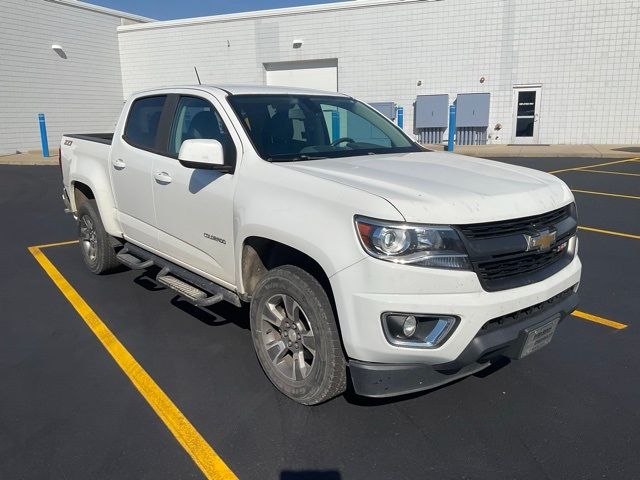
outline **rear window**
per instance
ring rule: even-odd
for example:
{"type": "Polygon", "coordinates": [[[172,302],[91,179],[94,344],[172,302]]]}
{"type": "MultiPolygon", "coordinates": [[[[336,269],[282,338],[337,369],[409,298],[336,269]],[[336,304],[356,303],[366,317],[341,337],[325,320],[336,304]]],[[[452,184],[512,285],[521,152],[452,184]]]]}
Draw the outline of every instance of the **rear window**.
{"type": "Polygon", "coordinates": [[[134,101],[131,107],[124,133],[125,138],[127,142],[137,147],[148,149],[153,149],[156,143],[156,139],[158,131],[158,127],[162,111],[167,97],[165,95],[159,96],[141,98],[134,101]]]}

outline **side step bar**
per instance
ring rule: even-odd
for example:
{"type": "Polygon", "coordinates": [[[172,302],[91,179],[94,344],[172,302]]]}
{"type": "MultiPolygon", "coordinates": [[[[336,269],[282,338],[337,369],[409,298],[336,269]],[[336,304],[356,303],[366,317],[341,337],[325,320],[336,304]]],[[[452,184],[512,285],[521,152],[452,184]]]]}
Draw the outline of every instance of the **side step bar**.
{"type": "Polygon", "coordinates": [[[212,305],[221,301],[226,301],[240,307],[242,302],[236,293],[221,286],[165,259],[132,244],[127,242],[117,256],[118,260],[128,267],[134,269],[143,269],[158,265],[161,269],[156,278],[157,282],[173,290],[192,304],[203,307],[212,305]]]}
{"type": "Polygon", "coordinates": [[[170,270],[165,268],[156,276],[156,281],[175,291],[194,305],[203,307],[212,305],[223,300],[223,297],[221,293],[217,293],[210,296],[205,292],[193,286],[170,274],[170,270]]]}
{"type": "Polygon", "coordinates": [[[155,264],[151,259],[144,261],[129,253],[129,249],[125,246],[116,256],[119,261],[126,266],[131,269],[137,270],[149,268],[155,264]]]}

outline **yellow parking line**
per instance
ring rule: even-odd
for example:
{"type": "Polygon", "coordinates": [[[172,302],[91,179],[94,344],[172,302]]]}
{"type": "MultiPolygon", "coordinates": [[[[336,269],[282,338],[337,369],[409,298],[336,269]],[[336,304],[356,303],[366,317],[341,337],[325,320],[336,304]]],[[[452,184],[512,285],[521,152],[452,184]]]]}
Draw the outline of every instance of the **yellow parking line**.
{"type": "Polygon", "coordinates": [[[611,174],[629,176],[636,176],[640,177],[640,174],[636,173],[620,172],[611,171],[599,170],[584,169],[580,171],[594,173],[611,174]]]}
{"type": "Polygon", "coordinates": [[[628,327],[628,325],[617,322],[602,317],[575,310],[572,315],[582,319],[601,324],[619,330],[624,329],[628,327]]]}
{"type": "Polygon", "coordinates": [[[73,241],[68,241],[53,243],[35,246],[31,248],[33,248],[42,249],[52,247],[63,246],[67,245],[76,244],[78,243],[78,240],[71,240],[73,241]]]}
{"type": "Polygon", "coordinates": [[[640,196],[629,195],[610,193],[593,191],[574,189],[570,190],[573,192],[587,194],[606,196],[621,198],[640,200],[640,196]]]}
{"type": "Polygon", "coordinates": [[[29,250],[54,283],[71,304],[155,412],[160,418],[207,478],[219,480],[236,479],[235,475],[189,421],[115,336],[40,249],[51,246],[71,244],[76,242],[62,242],[57,244],[50,244],[39,247],[29,247],[29,250]]]}
{"type": "Polygon", "coordinates": [[[637,235],[620,232],[605,230],[591,227],[579,226],[578,229],[580,230],[598,233],[629,238],[633,239],[640,240],[640,235],[637,235]]]}
{"type": "MultiPolygon", "coordinates": [[[[44,248],[74,244],[78,241],[69,241],[29,247],[29,251],[80,316],[134,385],[200,469],[207,479],[223,480],[238,479],[235,475],[189,421],[122,344],[40,249],[44,248]]],[[[620,330],[627,328],[627,325],[580,311],[573,311],[573,316],[620,330]]],[[[579,227],[583,229],[598,231],[587,227],[579,227]]]]}
{"type": "Polygon", "coordinates": [[[635,161],[640,160],[640,157],[635,157],[635,158],[620,160],[603,163],[587,165],[579,167],[575,167],[563,169],[555,170],[547,173],[555,174],[565,172],[573,171],[577,171],[587,169],[604,166],[612,165],[622,163],[631,162],[635,161]]]}

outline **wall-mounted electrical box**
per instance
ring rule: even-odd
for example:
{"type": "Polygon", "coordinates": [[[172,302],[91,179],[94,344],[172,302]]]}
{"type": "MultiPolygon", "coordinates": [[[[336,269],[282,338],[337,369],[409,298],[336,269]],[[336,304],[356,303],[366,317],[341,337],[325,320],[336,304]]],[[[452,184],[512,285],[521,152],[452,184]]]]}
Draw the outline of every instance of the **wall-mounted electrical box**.
{"type": "Polygon", "coordinates": [[[448,108],[449,98],[447,94],[439,94],[437,95],[419,95],[416,100],[415,109],[415,129],[447,128],[448,124],[448,108]]]}
{"type": "Polygon", "coordinates": [[[471,93],[469,94],[458,94],[456,101],[456,125],[458,128],[465,127],[488,127],[489,123],[490,93],[471,93]]]}
{"type": "Polygon", "coordinates": [[[396,104],[393,102],[375,102],[369,104],[369,105],[388,118],[392,121],[396,119],[396,104]]]}

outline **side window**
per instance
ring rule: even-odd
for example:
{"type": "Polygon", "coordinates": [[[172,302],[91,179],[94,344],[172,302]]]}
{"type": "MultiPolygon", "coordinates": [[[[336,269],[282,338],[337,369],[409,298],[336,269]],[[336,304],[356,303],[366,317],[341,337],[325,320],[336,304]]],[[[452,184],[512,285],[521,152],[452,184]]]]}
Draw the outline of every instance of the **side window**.
{"type": "Polygon", "coordinates": [[[155,147],[156,140],[159,122],[167,96],[155,96],[142,98],[134,101],[131,107],[125,128],[124,135],[127,142],[137,147],[151,149],[155,147]]]}
{"type": "Polygon", "coordinates": [[[232,139],[221,117],[212,105],[207,101],[201,98],[184,96],[179,99],[170,135],[169,146],[169,153],[177,158],[183,141],[191,139],[212,139],[217,140],[222,144],[226,161],[235,162],[236,150],[232,139]]]}

